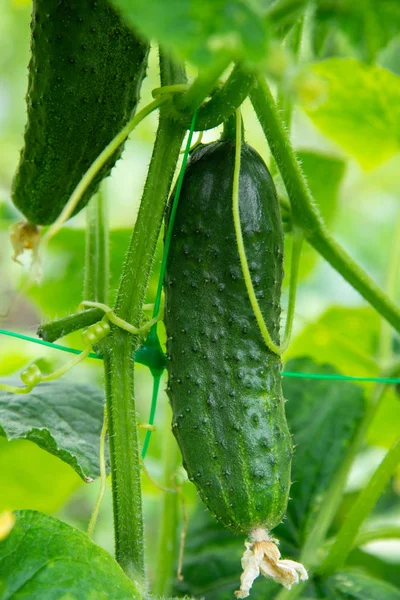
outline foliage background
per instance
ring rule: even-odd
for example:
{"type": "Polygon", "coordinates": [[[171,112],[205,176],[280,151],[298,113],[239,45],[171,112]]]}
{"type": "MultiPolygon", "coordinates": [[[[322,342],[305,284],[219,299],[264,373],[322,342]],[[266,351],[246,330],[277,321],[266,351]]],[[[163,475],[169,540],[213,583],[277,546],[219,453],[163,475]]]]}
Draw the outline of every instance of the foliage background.
{"type": "MultiPolygon", "coordinates": [[[[337,92],[322,106],[315,106],[299,91],[292,136],[317,201],[327,218],[330,228],[353,257],[358,260],[380,285],[384,286],[394,235],[399,235],[400,165],[399,140],[400,65],[395,50],[400,42],[395,39],[378,54],[377,62],[387,68],[382,79],[358,63],[347,63],[347,77],[342,63],[330,63],[328,71],[337,92]],[[382,88],[389,106],[379,107],[382,88]],[[366,90],[364,98],[358,94],[361,82],[366,90]]],[[[30,6],[26,0],[0,0],[0,268],[1,274],[0,311],[5,312],[11,304],[13,310],[0,326],[33,335],[39,322],[74,311],[81,299],[84,251],[84,213],[69,222],[68,227],[54,239],[44,260],[44,273],[40,285],[26,286],[28,270],[10,262],[12,252],[7,229],[19,216],[10,203],[10,185],[20,150],[25,119],[24,97],[27,82],[30,6]]],[[[346,374],[377,375],[378,341],[381,321],[352,289],[307,246],[301,264],[301,282],[296,312],[295,335],[287,357],[310,355],[320,362],[329,362],[346,374]]],[[[0,509],[32,508],[55,515],[85,531],[98,490],[98,483],[85,485],[71,468],[28,441],[20,440],[8,442],[0,436],[0,509]]],[[[134,223],[156,127],[156,117],[154,113],[139,126],[126,146],[124,156],[103,187],[110,206],[111,247],[111,291],[115,290],[131,227],[134,223]]],[[[369,445],[359,457],[351,476],[341,514],[400,431],[399,397],[391,389],[368,434],[369,445]]],[[[60,353],[0,335],[0,375],[10,377],[24,365],[40,359],[42,368],[51,370],[67,359],[60,353]]],[[[162,497],[162,493],[144,477],[148,563],[151,569],[162,497]]],[[[390,565],[400,564],[400,540],[367,545],[364,562],[372,556],[380,557],[381,576],[396,582],[390,565]]],[[[377,509],[376,517],[400,524],[400,478],[395,478],[377,509]]],[[[108,488],[94,540],[112,553],[111,494],[108,488]]],[[[141,422],[147,421],[151,392],[151,376],[144,367],[137,366],[137,404],[141,422]]],[[[247,140],[269,161],[269,154],[266,142],[247,101],[244,113],[247,140]]],[[[159,481],[162,474],[160,433],[155,433],[152,438],[147,464],[152,477],[159,481]]],[[[98,385],[102,383],[101,364],[87,360],[70,377],[98,385]]],[[[149,73],[142,92],[142,104],[149,102],[151,89],[158,86],[156,51],[151,52],[149,73]]],[[[163,392],[160,396],[156,426],[168,436],[169,407],[163,392]]],[[[196,504],[196,495],[191,484],[185,484],[185,494],[190,512],[196,504]]],[[[154,297],[160,248],[149,291],[148,302],[154,297]]],[[[72,334],[67,342],[79,348],[79,335],[72,334]]],[[[218,132],[205,134],[205,141],[217,138],[218,132]]],[[[315,73],[325,72],[321,63],[314,68],[315,73]]],[[[399,339],[394,339],[395,349],[399,350],[399,339]]]]}

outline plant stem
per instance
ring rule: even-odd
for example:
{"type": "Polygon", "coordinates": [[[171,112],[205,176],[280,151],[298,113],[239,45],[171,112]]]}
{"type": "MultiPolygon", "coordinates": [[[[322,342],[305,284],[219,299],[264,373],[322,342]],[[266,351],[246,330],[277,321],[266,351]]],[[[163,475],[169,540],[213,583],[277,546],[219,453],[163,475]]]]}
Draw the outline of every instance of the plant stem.
{"type": "Polygon", "coordinates": [[[265,80],[260,75],[250,93],[251,100],[267,139],[272,153],[282,176],[292,207],[293,222],[303,229],[305,237],[309,242],[385,319],[400,332],[400,310],[361,268],[329,234],[313,200],[282,122],[273,97],[265,80]]]}
{"type": "MultiPolygon", "coordinates": [[[[179,497],[178,493],[171,493],[165,492],[163,499],[162,510],[159,528],[160,533],[159,537],[154,581],[152,589],[154,596],[165,598],[171,595],[171,589],[174,578],[173,574],[176,567],[179,550],[179,545],[177,532],[179,525],[179,497]]],[[[163,467],[164,474],[163,479],[163,486],[168,489],[174,487],[172,479],[177,470],[181,460],[179,450],[175,439],[170,430],[171,418],[171,412],[168,406],[166,413],[166,422],[163,431],[166,432],[164,440],[163,451],[164,462],[163,467]]]]}
{"type": "Polygon", "coordinates": [[[231,61],[230,55],[224,54],[217,60],[213,62],[211,68],[199,72],[198,76],[185,93],[175,98],[175,105],[178,110],[190,114],[203,102],[218,83],[220,78],[229,65],[231,61]]]}
{"type": "MultiPolygon", "coordinates": [[[[255,81],[254,74],[244,68],[242,65],[238,64],[234,68],[224,85],[215,92],[209,101],[199,108],[196,121],[196,131],[200,131],[214,128],[230,117],[246,98],[255,81]]],[[[169,107],[171,110],[171,116],[187,129],[190,127],[191,113],[186,114],[179,112],[175,105],[176,99],[169,107]]],[[[208,94],[213,90],[209,89],[208,94]]]]}
{"type": "Polygon", "coordinates": [[[367,486],[362,490],[347,516],[341,529],[325,560],[319,570],[322,573],[331,573],[342,567],[355,543],[360,527],[369,514],[394,472],[400,461],[400,438],[388,452],[383,460],[376,470],[367,486]]]}
{"type": "Polygon", "coordinates": [[[281,352],[284,353],[289,346],[293,327],[295,308],[297,287],[302,245],[303,243],[303,231],[294,226],[292,233],[292,247],[291,266],[289,288],[289,293],[287,314],[284,337],[281,347],[281,352]]]}
{"type": "MultiPolygon", "coordinates": [[[[144,590],[145,582],[143,543],[143,524],[140,473],[141,469],[135,408],[133,355],[138,343],[138,338],[118,328],[113,328],[105,350],[104,358],[106,381],[113,499],[116,558],[126,574],[144,590]]],[[[116,301],[115,312],[119,317],[136,326],[140,325],[143,304],[168,195],[185,130],[177,125],[161,109],[157,135],[136,223],[123,269],[116,301]]],[[[175,84],[181,81],[166,81],[167,59],[161,59],[162,85],[175,84]]]]}
{"type": "Polygon", "coordinates": [[[92,199],[89,203],[86,209],[86,218],[87,222],[86,229],[85,258],[85,269],[83,299],[107,304],[108,292],[109,266],[108,243],[108,219],[106,199],[104,193],[100,190],[92,199]]]}
{"type": "Polygon", "coordinates": [[[400,539],[400,526],[384,526],[374,529],[361,531],[359,532],[354,544],[354,547],[358,547],[371,542],[380,540],[395,539],[400,539]]]}
{"type": "Polygon", "coordinates": [[[62,318],[39,326],[37,331],[37,335],[44,340],[48,342],[54,342],[59,339],[70,333],[87,327],[101,320],[105,314],[103,310],[95,308],[91,308],[62,318]]]}

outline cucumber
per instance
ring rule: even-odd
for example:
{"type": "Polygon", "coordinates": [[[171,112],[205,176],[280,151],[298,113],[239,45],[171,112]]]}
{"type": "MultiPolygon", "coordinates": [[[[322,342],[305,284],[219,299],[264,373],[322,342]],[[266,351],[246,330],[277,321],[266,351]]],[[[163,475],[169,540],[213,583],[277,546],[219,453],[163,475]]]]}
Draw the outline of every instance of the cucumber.
{"type": "MultiPolygon", "coordinates": [[[[185,469],[207,507],[220,522],[237,532],[250,533],[259,528],[270,530],[281,522],[287,506],[290,483],[292,444],[285,417],[280,373],[281,359],[266,347],[254,316],[243,278],[236,241],[232,209],[232,193],[235,147],[234,141],[224,140],[200,147],[192,154],[185,173],[168,257],[165,280],[165,319],[167,334],[168,392],[173,412],[173,430],[181,450],[185,469]]],[[[240,215],[245,247],[254,287],[265,320],[274,342],[279,343],[281,285],[283,276],[283,235],[279,203],[272,179],[260,155],[246,143],[241,149],[241,165],[239,185],[240,215]]]]}
{"type": "MultiPolygon", "coordinates": [[[[138,103],[140,88],[147,65],[148,43],[139,38],[123,23],[115,10],[107,0],[34,0],[31,25],[32,34],[27,101],[27,121],[24,144],[12,187],[12,201],[31,223],[38,225],[50,224],[57,218],[80,179],[94,160],[131,117],[138,103]]],[[[118,151],[104,167],[87,190],[77,207],[74,214],[85,206],[103,178],[109,174],[120,155],[118,151]]]]}

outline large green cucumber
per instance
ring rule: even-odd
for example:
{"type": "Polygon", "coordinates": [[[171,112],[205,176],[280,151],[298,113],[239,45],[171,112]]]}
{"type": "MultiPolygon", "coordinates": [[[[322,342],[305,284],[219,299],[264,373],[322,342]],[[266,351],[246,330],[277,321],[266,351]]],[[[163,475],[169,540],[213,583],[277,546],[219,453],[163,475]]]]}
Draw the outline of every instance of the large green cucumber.
{"type": "MultiPolygon", "coordinates": [[[[292,444],[284,413],[279,357],[267,349],[255,319],[243,278],[236,241],[232,209],[232,189],[236,146],[229,140],[209,144],[194,151],[185,173],[168,259],[165,281],[168,370],[169,375],[168,392],[173,411],[173,430],[182,452],[184,466],[210,511],[227,526],[237,531],[249,532],[260,526],[270,530],[282,520],[288,501],[292,444]]],[[[255,150],[243,143],[241,152],[240,189],[240,215],[246,253],[256,294],[265,320],[275,343],[279,343],[280,302],[283,273],[283,236],[279,204],[272,179],[264,162],[255,150]]]]}
{"type": "MultiPolygon", "coordinates": [[[[27,101],[28,118],[25,133],[25,142],[13,183],[12,195],[14,203],[31,223],[43,225],[52,223],[60,213],[77,184],[93,161],[130,118],[138,103],[140,88],[147,64],[148,43],[140,39],[123,23],[115,10],[107,0],[34,0],[31,26],[32,32],[27,101]]],[[[104,167],[92,183],[77,207],[75,213],[84,207],[104,177],[108,175],[119,156],[118,151],[104,167]]]]}

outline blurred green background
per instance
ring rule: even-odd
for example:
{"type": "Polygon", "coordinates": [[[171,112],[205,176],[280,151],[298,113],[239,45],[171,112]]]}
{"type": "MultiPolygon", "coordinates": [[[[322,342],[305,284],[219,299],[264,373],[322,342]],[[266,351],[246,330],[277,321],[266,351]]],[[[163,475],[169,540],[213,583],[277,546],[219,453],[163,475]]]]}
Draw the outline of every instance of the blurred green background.
{"type": "MultiPolygon", "coordinates": [[[[399,234],[400,197],[399,110],[400,89],[395,53],[388,48],[378,55],[378,61],[393,71],[378,85],[375,76],[367,73],[358,64],[348,71],[331,63],[329,71],[338,90],[328,98],[329,110],[308,105],[306,87],[300,89],[294,117],[292,136],[313,192],[331,230],[342,244],[381,286],[385,286],[394,237],[399,234]],[[385,121],[384,109],[373,120],[376,96],[372,83],[390,90],[391,118],[385,121]],[[366,84],[365,96],[358,97],[357,90],[361,80],[366,84]]],[[[28,260],[24,267],[13,263],[8,227],[21,217],[10,202],[10,185],[23,139],[29,46],[30,3],[25,0],[0,0],[0,313],[10,313],[0,321],[2,328],[34,335],[38,324],[74,311],[82,298],[85,214],[81,213],[53,240],[43,260],[43,274],[39,283],[31,283],[28,260]]],[[[310,355],[319,361],[331,363],[348,375],[378,375],[380,319],[344,281],[309,248],[305,247],[302,259],[294,338],[286,357],[310,355]]],[[[0,436],[0,509],[30,508],[53,514],[82,529],[86,529],[98,490],[98,483],[85,485],[69,466],[25,440],[8,442],[0,436]]],[[[156,115],[152,114],[137,128],[126,146],[123,157],[102,187],[109,203],[111,267],[110,291],[115,292],[122,263],[137,211],[156,128],[156,115]]],[[[369,446],[357,461],[349,483],[349,498],[363,483],[400,430],[400,408],[398,396],[391,389],[369,432],[369,446]]],[[[51,370],[68,359],[66,354],[0,335],[0,376],[10,377],[28,363],[41,358],[51,370]]],[[[170,416],[166,396],[162,390],[156,421],[157,432],[153,435],[147,459],[148,470],[157,482],[162,476],[161,451],[163,435],[169,435],[170,416]]],[[[144,499],[150,569],[163,495],[144,475],[144,499]]],[[[113,553],[111,495],[108,488],[94,537],[99,544],[113,553]]],[[[136,384],[139,421],[147,422],[153,380],[146,368],[138,366],[136,384]]],[[[268,146],[248,102],[243,108],[247,140],[269,161],[268,146]]],[[[67,377],[102,385],[102,369],[100,361],[88,360],[67,377]]],[[[151,89],[158,86],[157,52],[152,50],[148,74],[142,92],[142,106],[151,100],[151,89]]],[[[400,541],[387,544],[370,544],[367,551],[400,562],[400,541]]],[[[159,249],[148,294],[148,303],[154,299],[161,253],[159,249]]],[[[197,497],[190,483],[184,487],[188,509],[193,508],[197,497]]],[[[390,513],[391,522],[400,523],[399,502],[390,513]]],[[[80,343],[79,334],[73,334],[66,342],[77,348],[80,343]]],[[[217,130],[205,134],[203,141],[216,139],[217,130]]],[[[400,482],[393,481],[393,494],[400,494],[400,482]]],[[[399,351],[399,340],[393,338],[393,349],[399,351]]],[[[314,71],[321,74],[322,62],[314,71]]]]}

